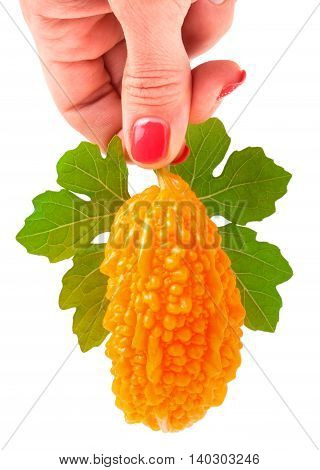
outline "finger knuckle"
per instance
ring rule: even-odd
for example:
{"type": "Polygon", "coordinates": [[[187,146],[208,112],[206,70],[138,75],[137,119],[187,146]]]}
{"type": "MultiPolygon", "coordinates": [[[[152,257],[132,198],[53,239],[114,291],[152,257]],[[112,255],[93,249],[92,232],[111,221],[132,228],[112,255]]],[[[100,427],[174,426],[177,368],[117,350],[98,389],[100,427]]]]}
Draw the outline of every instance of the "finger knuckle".
{"type": "Polygon", "coordinates": [[[150,70],[142,70],[132,73],[128,72],[125,77],[123,83],[124,89],[130,97],[130,100],[135,104],[146,104],[156,106],[164,106],[169,105],[177,101],[181,92],[179,91],[181,82],[180,77],[180,72],[172,68],[168,69],[162,68],[164,69],[150,70]]]}

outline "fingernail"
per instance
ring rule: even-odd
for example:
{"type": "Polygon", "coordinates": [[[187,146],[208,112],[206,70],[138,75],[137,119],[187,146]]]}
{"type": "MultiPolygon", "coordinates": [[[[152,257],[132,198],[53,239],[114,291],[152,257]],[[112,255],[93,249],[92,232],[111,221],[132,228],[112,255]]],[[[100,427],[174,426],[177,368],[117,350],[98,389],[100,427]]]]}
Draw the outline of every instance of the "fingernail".
{"type": "Polygon", "coordinates": [[[214,4],[219,5],[225,2],[225,0],[209,0],[210,2],[214,4]]]}
{"type": "Polygon", "coordinates": [[[176,158],[171,164],[172,165],[176,165],[182,163],[189,157],[190,153],[190,149],[185,145],[184,146],[177,157],[176,158]]]}
{"type": "Polygon", "coordinates": [[[134,160],[140,163],[153,164],[165,158],[168,149],[170,134],[170,129],[168,124],[160,118],[148,117],[139,119],[136,121],[132,129],[131,138],[131,153],[134,160]]]}
{"type": "Polygon", "coordinates": [[[241,85],[245,82],[246,78],[247,75],[245,70],[242,70],[240,74],[239,80],[233,83],[228,84],[225,86],[223,88],[220,93],[220,94],[217,99],[219,101],[223,99],[223,98],[231,93],[241,85]]]}

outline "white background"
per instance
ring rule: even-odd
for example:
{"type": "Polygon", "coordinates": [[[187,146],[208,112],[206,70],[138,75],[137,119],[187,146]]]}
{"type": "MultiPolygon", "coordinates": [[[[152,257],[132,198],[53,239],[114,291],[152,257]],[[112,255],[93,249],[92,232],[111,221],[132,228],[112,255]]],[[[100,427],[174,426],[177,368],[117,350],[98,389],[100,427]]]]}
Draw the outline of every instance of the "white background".
{"type": "MultiPolygon", "coordinates": [[[[178,466],[187,467],[187,456],[193,453],[260,453],[261,464],[257,468],[318,468],[319,453],[278,395],[277,390],[316,443],[320,446],[319,417],[320,281],[319,277],[320,255],[319,190],[320,174],[320,53],[320,7],[232,129],[232,149],[253,145],[261,145],[268,155],[294,174],[288,195],[277,204],[277,214],[252,227],[259,229],[259,239],[276,243],[290,261],[295,272],[294,278],[280,289],[284,304],[279,325],[275,334],[244,331],[244,342],[253,357],[243,350],[243,363],[236,380],[230,385],[226,401],[220,408],[212,409],[204,419],[186,431],[176,434],[155,433],[140,425],[129,426],[124,422],[121,412],[115,407],[111,387],[110,362],[105,358],[103,346],[84,355],[76,349],[3,451],[3,469],[59,469],[58,456],[104,454],[177,456],[178,466]]],[[[80,138],[59,116],[46,88],[37,57],[0,5],[1,57],[0,119],[1,143],[0,180],[1,202],[1,254],[0,259],[1,359],[3,376],[1,390],[1,445],[5,443],[73,348],[76,340],[71,331],[72,311],[60,312],[57,302],[63,274],[72,262],[50,265],[45,258],[30,256],[15,240],[15,235],[32,209],[31,198],[47,189],[57,189],[55,164],[64,151],[77,146],[80,138]]],[[[316,0],[293,1],[289,0],[239,0],[233,29],[206,58],[229,58],[238,61],[248,72],[248,82],[221,106],[217,115],[230,128],[317,4],[316,0]]],[[[4,4],[24,33],[30,38],[16,1],[6,0],[4,4]]],[[[131,184],[137,191],[147,186],[147,178],[142,170],[132,168],[131,184]]],[[[150,172],[148,184],[153,178],[150,172]]]]}

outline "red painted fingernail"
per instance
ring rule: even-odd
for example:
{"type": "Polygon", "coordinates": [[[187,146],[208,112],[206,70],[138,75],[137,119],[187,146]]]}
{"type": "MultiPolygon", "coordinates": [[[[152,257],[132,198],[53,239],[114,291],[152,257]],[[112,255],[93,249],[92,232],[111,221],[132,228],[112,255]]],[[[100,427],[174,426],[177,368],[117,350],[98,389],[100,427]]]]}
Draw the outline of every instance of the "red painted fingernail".
{"type": "Polygon", "coordinates": [[[131,138],[131,153],[134,160],[138,162],[150,164],[155,163],[161,160],[166,156],[168,148],[170,135],[170,129],[168,124],[160,118],[148,117],[139,119],[136,121],[132,129],[131,138]]]}
{"type": "Polygon", "coordinates": [[[223,88],[220,93],[220,94],[217,99],[219,101],[223,99],[223,98],[231,93],[241,85],[245,82],[247,74],[245,70],[242,70],[238,81],[233,83],[228,84],[225,86],[223,88]]]}
{"type": "Polygon", "coordinates": [[[171,164],[172,165],[176,165],[182,163],[189,157],[190,153],[190,149],[185,145],[184,146],[177,157],[176,158],[171,164]]]}

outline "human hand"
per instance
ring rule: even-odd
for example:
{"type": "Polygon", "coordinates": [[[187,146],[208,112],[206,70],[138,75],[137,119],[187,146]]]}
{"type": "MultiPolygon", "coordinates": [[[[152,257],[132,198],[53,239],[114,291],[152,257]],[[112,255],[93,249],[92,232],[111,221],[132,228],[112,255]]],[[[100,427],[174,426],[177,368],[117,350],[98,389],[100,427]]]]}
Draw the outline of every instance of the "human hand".
{"type": "Polygon", "coordinates": [[[228,29],[232,22],[235,0],[109,0],[21,0],[23,12],[34,37],[43,64],[47,81],[58,108],[69,123],[90,140],[98,143],[103,150],[112,137],[122,129],[125,147],[131,159],[141,166],[157,169],[174,161],[182,161],[187,155],[184,138],[188,122],[202,122],[213,114],[221,97],[230,92],[245,80],[245,73],[232,61],[214,61],[203,64],[190,71],[190,59],[210,48],[228,29]]]}

